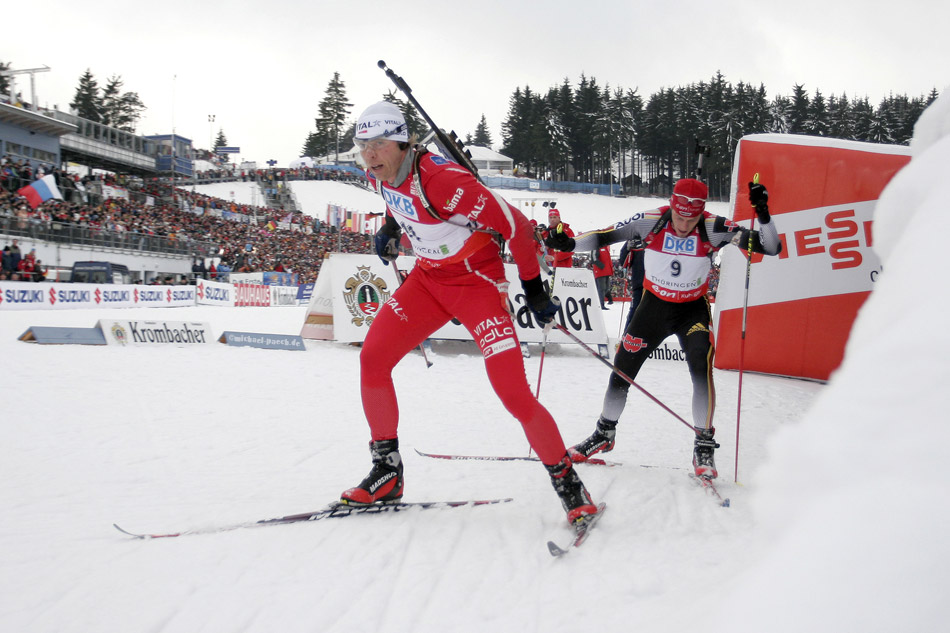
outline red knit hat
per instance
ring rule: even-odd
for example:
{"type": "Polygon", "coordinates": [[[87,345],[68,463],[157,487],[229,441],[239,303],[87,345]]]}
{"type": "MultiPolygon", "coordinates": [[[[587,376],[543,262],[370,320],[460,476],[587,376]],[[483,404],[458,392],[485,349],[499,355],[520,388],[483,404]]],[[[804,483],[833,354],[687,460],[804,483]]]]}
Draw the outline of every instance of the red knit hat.
{"type": "Polygon", "coordinates": [[[690,218],[697,216],[703,212],[708,194],[708,189],[706,185],[699,180],[686,178],[679,180],[674,187],[673,193],[670,200],[671,208],[683,217],[690,218]]]}

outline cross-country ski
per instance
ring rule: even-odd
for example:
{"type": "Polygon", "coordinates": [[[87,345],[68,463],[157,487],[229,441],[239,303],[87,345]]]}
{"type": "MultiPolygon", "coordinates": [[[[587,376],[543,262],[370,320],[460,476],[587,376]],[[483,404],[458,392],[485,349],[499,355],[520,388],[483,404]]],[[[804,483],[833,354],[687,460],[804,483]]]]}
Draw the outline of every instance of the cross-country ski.
{"type": "Polygon", "coordinates": [[[404,512],[410,510],[424,510],[471,507],[512,502],[511,498],[482,500],[458,501],[404,502],[363,506],[352,506],[336,502],[320,510],[254,521],[207,527],[186,529],[177,532],[159,533],[140,533],[128,531],[117,524],[112,524],[119,532],[138,539],[149,539],[172,538],[191,535],[212,534],[247,528],[271,526],[349,517],[359,515],[369,515],[404,512]]]}
{"type": "MultiPolygon", "coordinates": [[[[536,462],[540,461],[538,457],[533,455],[518,456],[510,455],[476,455],[454,454],[442,454],[425,452],[415,449],[417,454],[424,457],[454,461],[527,461],[536,462]]],[[[608,461],[598,458],[593,458],[583,463],[591,465],[614,467],[623,465],[621,463],[608,461]]]]}

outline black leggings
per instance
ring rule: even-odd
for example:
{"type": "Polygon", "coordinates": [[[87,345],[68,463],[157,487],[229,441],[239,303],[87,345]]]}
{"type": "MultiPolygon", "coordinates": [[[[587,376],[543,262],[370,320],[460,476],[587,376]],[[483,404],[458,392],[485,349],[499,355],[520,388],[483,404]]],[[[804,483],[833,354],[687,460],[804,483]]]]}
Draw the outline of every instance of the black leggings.
{"type": "MultiPolygon", "coordinates": [[[[694,426],[698,428],[711,428],[715,404],[715,391],[712,374],[714,347],[712,340],[710,308],[706,297],[683,303],[673,303],[662,300],[646,290],[622,337],[613,363],[631,379],[635,379],[643,364],[654,350],[668,337],[675,334],[685,355],[693,387],[692,410],[694,426]]],[[[624,409],[630,384],[615,373],[611,373],[601,415],[605,420],[617,421],[624,409]]]]}

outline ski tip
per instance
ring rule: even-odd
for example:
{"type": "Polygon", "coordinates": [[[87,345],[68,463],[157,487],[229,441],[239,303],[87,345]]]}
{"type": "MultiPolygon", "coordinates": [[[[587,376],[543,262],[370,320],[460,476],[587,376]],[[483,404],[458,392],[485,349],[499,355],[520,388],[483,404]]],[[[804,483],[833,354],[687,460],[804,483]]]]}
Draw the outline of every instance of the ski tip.
{"type": "Polygon", "coordinates": [[[721,505],[723,506],[721,507],[731,507],[731,503],[729,498],[725,498],[727,499],[724,499],[721,505]]]}
{"type": "Polygon", "coordinates": [[[609,461],[599,458],[590,458],[585,461],[579,463],[585,464],[601,466],[609,467],[613,467],[622,466],[623,464],[619,462],[609,461]]]}
{"type": "Polygon", "coordinates": [[[560,558],[569,552],[571,548],[577,548],[585,541],[590,531],[598,520],[599,521],[607,507],[607,503],[603,502],[597,506],[597,513],[592,515],[587,516],[577,522],[572,526],[575,532],[574,538],[567,547],[562,547],[551,541],[547,542],[549,552],[552,556],[560,558]]]}
{"type": "Polygon", "coordinates": [[[121,533],[136,539],[145,539],[147,536],[140,534],[132,533],[124,529],[117,524],[113,522],[113,527],[121,533]]]}
{"type": "Polygon", "coordinates": [[[548,541],[547,544],[548,549],[551,555],[555,557],[560,557],[567,554],[567,550],[562,548],[552,541],[548,541]]]}

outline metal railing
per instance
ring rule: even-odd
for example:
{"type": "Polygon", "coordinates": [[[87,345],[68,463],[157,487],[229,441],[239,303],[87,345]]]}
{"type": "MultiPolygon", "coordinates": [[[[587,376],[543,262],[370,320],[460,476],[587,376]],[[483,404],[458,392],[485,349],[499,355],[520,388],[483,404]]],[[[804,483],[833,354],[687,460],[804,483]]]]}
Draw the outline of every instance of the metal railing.
{"type": "Polygon", "coordinates": [[[217,254],[217,245],[209,242],[197,241],[187,237],[175,238],[142,234],[136,231],[112,231],[74,223],[54,220],[45,221],[34,218],[19,218],[0,215],[0,233],[13,237],[22,237],[42,241],[90,247],[94,249],[101,248],[117,249],[137,253],[145,253],[209,257],[217,254]]]}

